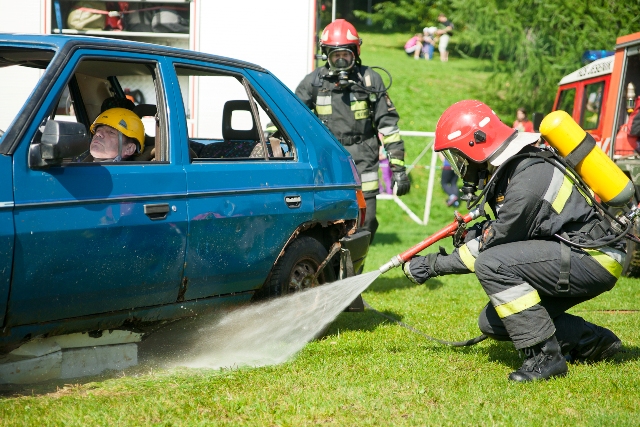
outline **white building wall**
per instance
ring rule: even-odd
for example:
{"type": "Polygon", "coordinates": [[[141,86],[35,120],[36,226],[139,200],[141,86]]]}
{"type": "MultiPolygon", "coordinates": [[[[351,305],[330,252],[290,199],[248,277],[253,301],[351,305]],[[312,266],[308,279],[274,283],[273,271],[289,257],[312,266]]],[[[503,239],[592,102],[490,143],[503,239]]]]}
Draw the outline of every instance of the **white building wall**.
{"type": "Polygon", "coordinates": [[[44,33],[44,28],[45,14],[44,9],[45,5],[43,0],[0,0],[0,32],[19,33],[44,33]]]}
{"type": "MultiPolygon", "coordinates": [[[[45,15],[44,10],[44,2],[40,0],[0,0],[0,32],[15,33],[40,33],[44,32],[45,15]]],[[[40,70],[28,70],[16,67],[5,67],[0,70],[0,80],[14,82],[8,88],[9,92],[0,94],[3,100],[2,106],[0,106],[0,130],[5,130],[13,120],[22,106],[23,102],[30,94],[42,74],[40,70]]]]}
{"type": "Polygon", "coordinates": [[[269,70],[293,91],[305,75],[313,70],[313,46],[315,18],[315,0],[196,0],[196,8],[195,49],[204,52],[243,60],[257,64],[269,70]]]}

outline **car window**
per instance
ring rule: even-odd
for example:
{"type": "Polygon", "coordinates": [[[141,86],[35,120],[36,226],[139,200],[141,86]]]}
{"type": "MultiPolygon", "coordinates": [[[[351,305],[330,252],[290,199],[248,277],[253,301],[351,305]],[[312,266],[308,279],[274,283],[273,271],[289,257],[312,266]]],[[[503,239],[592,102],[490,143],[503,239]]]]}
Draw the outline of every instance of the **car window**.
{"type": "Polygon", "coordinates": [[[190,154],[192,161],[222,160],[293,160],[295,156],[295,149],[290,139],[279,124],[275,116],[266,103],[258,97],[242,76],[206,69],[177,65],[176,70],[185,110],[190,146],[190,154]],[[197,92],[189,88],[198,88],[197,92]]]}
{"type": "Polygon", "coordinates": [[[599,124],[602,109],[602,105],[604,100],[603,94],[604,88],[604,80],[593,84],[585,85],[582,109],[581,110],[582,114],[581,123],[582,129],[589,130],[597,129],[599,124]]]}
{"type": "Polygon", "coordinates": [[[566,89],[561,92],[560,95],[557,110],[561,110],[566,112],[570,115],[574,114],[573,113],[574,103],[576,91],[575,87],[574,88],[566,89]]]}
{"type": "Polygon", "coordinates": [[[0,92],[2,96],[2,106],[0,110],[0,139],[18,114],[32,93],[44,70],[54,56],[54,52],[37,49],[26,49],[7,47],[1,47],[0,52],[0,92]]]}
{"type": "MultiPolygon", "coordinates": [[[[168,142],[161,136],[166,133],[166,120],[162,106],[157,103],[161,89],[156,78],[157,63],[152,62],[130,62],[84,59],[77,66],[61,94],[53,110],[41,125],[41,131],[48,120],[82,122],[88,130],[100,114],[111,108],[123,108],[132,112],[134,118],[140,118],[145,133],[131,134],[138,135],[136,152],[122,159],[123,163],[133,161],[168,161],[168,142]],[[144,142],[140,143],[138,138],[142,138],[144,142]]],[[[91,163],[95,160],[90,147],[91,140],[87,140],[85,152],[75,157],[66,159],[63,164],[91,163]]],[[[38,131],[31,143],[38,143],[40,136],[38,131]]]]}

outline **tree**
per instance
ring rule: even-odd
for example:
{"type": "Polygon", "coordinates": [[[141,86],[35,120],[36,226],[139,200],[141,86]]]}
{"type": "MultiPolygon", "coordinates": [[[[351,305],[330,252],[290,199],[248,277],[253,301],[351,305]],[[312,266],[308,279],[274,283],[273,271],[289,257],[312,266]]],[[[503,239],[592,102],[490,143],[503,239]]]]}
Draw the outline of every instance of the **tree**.
{"type": "Polygon", "coordinates": [[[585,50],[613,50],[616,37],[637,31],[640,14],[640,6],[637,2],[608,0],[452,0],[454,22],[465,22],[464,28],[458,27],[458,49],[471,55],[491,58],[496,72],[491,80],[486,102],[499,111],[510,112],[523,105],[530,111],[550,112],[559,79],[581,66],[581,58],[585,50]]]}
{"type": "Polygon", "coordinates": [[[440,12],[446,12],[450,9],[445,5],[449,3],[438,0],[397,0],[395,1],[384,1],[373,6],[373,13],[369,14],[363,10],[355,10],[354,15],[362,20],[370,18],[374,24],[385,30],[412,32],[421,32],[423,27],[428,24],[436,22],[436,18],[440,12]]]}

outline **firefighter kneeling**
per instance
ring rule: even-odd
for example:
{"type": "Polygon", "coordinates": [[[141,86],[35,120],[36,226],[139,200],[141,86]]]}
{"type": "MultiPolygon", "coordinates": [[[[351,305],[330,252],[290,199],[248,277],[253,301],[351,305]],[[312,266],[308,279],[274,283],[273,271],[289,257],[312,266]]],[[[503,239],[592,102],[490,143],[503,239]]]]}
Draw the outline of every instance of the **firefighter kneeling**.
{"type": "MultiPolygon", "coordinates": [[[[593,249],[580,249],[571,243],[588,242],[601,223],[596,208],[560,169],[541,157],[515,155],[542,152],[533,145],[539,140],[540,134],[515,131],[501,122],[491,108],[478,101],[461,101],[448,108],[440,118],[436,129],[435,150],[443,152],[466,186],[482,188],[486,178],[504,163],[485,191],[481,206],[488,203],[495,215],[495,219],[486,221],[469,229],[462,245],[449,255],[440,253],[416,257],[402,266],[407,277],[417,283],[423,283],[430,278],[442,275],[475,272],[490,301],[480,314],[479,325],[482,332],[493,339],[513,342],[516,349],[523,351],[525,360],[521,368],[509,375],[510,380],[521,382],[562,376],[567,373],[567,361],[594,362],[610,358],[620,349],[621,342],[613,332],[565,312],[570,308],[612,289],[621,273],[625,255],[621,240],[593,249]]],[[[597,238],[605,240],[612,231],[600,228],[597,238]]]]}

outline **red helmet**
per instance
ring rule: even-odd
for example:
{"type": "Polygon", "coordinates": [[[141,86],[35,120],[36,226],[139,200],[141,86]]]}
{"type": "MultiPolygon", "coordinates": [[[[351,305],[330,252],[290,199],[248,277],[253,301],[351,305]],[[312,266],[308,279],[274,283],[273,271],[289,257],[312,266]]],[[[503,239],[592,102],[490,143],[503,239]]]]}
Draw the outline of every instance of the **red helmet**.
{"type": "Polygon", "coordinates": [[[505,160],[519,152],[524,146],[534,143],[540,138],[540,134],[536,133],[518,132],[502,122],[491,108],[478,100],[465,100],[456,103],[449,107],[441,116],[436,126],[434,151],[443,151],[455,169],[461,169],[456,158],[461,155],[468,161],[482,163],[487,161],[494,166],[502,164],[505,160]]]}
{"type": "Polygon", "coordinates": [[[344,19],[336,19],[335,21],[326,26],[321,35],[320,40],[322,51],[326,54],[328,54],[327,50],[332,47],[346,47],[351,49],[358,58],[360,54],[360,46],[362,43],[354,26],[344,19]]]}

